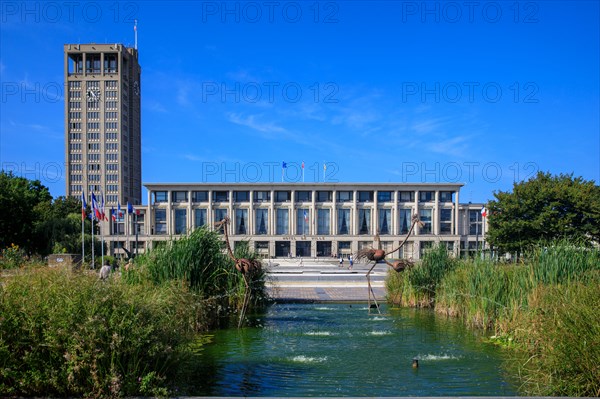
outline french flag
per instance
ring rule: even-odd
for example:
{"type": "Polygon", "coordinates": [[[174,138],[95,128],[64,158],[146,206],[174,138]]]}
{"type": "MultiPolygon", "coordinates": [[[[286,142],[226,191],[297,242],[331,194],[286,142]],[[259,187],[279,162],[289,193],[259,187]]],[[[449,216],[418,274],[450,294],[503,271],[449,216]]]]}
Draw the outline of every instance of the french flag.
{"type": "Polygon", "coordinates": [[[85,220],[86,216],[86,209],[87,205],[85,199],[85,194],[82,190],[81,198],[82,204],[81,213],[82,211],[82,221],[85,220]]]}

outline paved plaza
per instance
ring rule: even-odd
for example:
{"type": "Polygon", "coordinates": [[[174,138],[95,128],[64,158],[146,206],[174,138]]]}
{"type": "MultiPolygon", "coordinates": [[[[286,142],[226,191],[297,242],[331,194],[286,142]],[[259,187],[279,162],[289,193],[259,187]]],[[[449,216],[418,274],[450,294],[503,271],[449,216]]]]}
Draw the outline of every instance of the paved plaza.
{"type": "MultiPolygon", "coordinates": [[[[373,264],[355,264],[350,270],[348,260],[344,259],[344,266],[340,268],[338,259],[328,258],[323,259],[317,258],[285,258],[283,259],[274,259],[265,262],[266,268],[268,274],[267,283],[268,292],[273,299],[280,301],[318,302],[323,301],[356,302],[367,302],[369,296],[368,285],[366,274],[373,264]]],[[[385,297],[385,279],[388,267],[384,264],[378,264],[371,273],[371,285],[377,301],[383,301],[385,297]]]]}

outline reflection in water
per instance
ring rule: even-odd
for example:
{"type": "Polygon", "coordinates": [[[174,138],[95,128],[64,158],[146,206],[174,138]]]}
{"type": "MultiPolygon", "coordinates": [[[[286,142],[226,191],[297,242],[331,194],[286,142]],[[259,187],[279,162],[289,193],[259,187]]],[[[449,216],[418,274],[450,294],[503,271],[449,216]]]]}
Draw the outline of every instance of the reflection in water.
{"type": "Polygon", "coordinates": [[[266,315],[262,315],[242,330],[230,329],[215,332],[211,343],[205,346],[199,355],[195,376],[195,389],[191,394],[209,396],[455,396],[516,395],[516,390],[501,368],[501,349],[481,342],[477,334],[463,327],[459,321],[443,318],[428,310],[391,309],[387,315],[368,316],[364,305],[331,304],[280,304],[269,307],[266,315]],[[419,362],[419,369],[412,368],[412,361],[416,358],[419,362]]]}

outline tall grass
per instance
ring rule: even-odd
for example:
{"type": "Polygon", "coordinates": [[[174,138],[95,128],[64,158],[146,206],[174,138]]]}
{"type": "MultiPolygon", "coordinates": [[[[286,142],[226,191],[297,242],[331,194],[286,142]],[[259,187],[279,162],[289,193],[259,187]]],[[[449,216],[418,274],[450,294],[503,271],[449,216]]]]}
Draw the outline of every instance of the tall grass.
{"type": "Polygon", "coordinates": [[[531,312],[526,313],[522,323],[526,327],[517,330],[517,339],[526,344],[526,360],[523,364],[521,373],[524,377],[524,387],[527,392],[534,395],[571,396],[600,396],[600,311],[600,280],[584,284],[579,282],[566,285],[539,286],[532,295],[531,312]]]}
{"type": "Polygon", "coordinates": [[[116,278],[106,282],[99,281],[96,275],[74,274],[64,271],[43,268],[26,271],[3,279],[0,289],[0,396],[81,396],[85,397],[165,394],[168,381],[176,375],[178,363],[186,358],[185,346],[193,339],[197,315],[195,295],[173,284],[157,286],[124,284],[116,278]]]}
{"type": "Polygon", "coordinates": [[[388,295],[399,303],[404,305],[424,307],[433,306],[438,286],[445,275],[455,268],[456,264],[456,260],[449,257],[446,249],[443,245],[438,245],[426,251],[421,262],[416,265],[405,272],[399,273],[391,273],[388,277],[387,281],[388,295]]]}
{"type": "MultiPolygon", "coordinates": [[[[136,259],[136,269],[134,273],[127,273],[126,280],[134,282],[146,277],[156,284],[172,281],[178,281],[185,282],[193,292],[197,293],[204,299],[218,302],[219,306],[224,305],[238,307],[242,304],[245,285],[242,274],[236,270],[233,263],[223,251],[223,242],[219,234],[206,228],[201,228],[195,230],[189,235],[157,247],[136,259]]],[[[265,297],[264,276],[261,272],[253,275],[252,283],[257,293],[257,297],[265,297]]],[[[246,245],[245,257],[251,257],[250,252],[246,245]]]]}

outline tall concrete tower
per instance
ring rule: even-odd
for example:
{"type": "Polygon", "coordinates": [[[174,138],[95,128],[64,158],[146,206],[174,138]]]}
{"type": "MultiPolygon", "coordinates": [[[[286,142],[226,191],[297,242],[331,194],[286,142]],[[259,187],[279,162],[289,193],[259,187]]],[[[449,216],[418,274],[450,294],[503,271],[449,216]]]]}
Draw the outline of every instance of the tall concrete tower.
{"type": "Polygon", "coordinates": [[[89,199],[90,193],[104,193],[106,204],[111,205],[131,203],[135,205],[141,204],[141,70],[138,60],[138,49],[128,48],[120,44],[95,44],[64,44],[65,102],[65,138],[66,192],[68,196],[80,197],[83,190],[89,199]]]}

